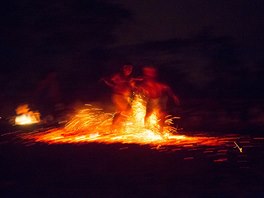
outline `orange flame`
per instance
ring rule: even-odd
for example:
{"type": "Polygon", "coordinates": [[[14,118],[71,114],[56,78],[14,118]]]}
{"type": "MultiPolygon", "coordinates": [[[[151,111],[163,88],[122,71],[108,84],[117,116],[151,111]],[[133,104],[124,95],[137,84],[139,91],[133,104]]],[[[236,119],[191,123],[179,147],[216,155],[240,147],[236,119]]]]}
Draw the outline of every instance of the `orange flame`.
{"type": "Polygon", "coordinates": [[[28,104],[24,104],[19,106],[18,106],[16,110],[17,116],[15,118],[15,124],[18,125],[26,125],[38,123],[40,122],[40,113],[38,112],[34,112],[29,110],[28,104]]]}
{"type": "MultiPolygon", "coordinates": [[[[113,114],[111,113],[105,113],[102,109],[89,105],[85,105],[85,108],[80,110],[63,128],[57,128],[49,130],[45,132],[26,134],[22,135],[24,139],[32,139],[37,142],[45,142],[50,144],[63,143],[77,143],[94,142],[110,144],[111,143],[120,143],[150,144],[159,148],[162,146],[166,146],[181,145],[185,147],[199,144],[202,145],[212,146],[225,144],[225,143],[230,141],[229,138],[221,138],[198,136],[189,136],[177,134],[177,128],[173,127],[173,120],[178,117],[167,116],[162,134],[159,130],[158,117],[154,113],[150,119],[150,127],[146,128],[144,125],[145,109],[146,111],[145,101],[140,96],[136,96],[132,104],[132,112],[130,114],[119,128],[111,129],[113,114]]],[[[231,139],[235,139],[232,136],[231,139]]]]}

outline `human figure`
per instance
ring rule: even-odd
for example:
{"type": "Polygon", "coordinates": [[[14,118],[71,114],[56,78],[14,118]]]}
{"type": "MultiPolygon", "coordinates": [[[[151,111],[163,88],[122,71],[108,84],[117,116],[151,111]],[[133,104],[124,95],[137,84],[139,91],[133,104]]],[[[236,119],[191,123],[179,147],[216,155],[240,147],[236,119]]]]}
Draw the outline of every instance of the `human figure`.
{"type": "Polygon", "coordinates": [[[52,121],[56,116],[57,112],[57,106],[62,103],[61,102],[61,97],[59,84],[57,76],[57,72],[53,71],[47,74],[38,84],[34,94],[36,102],[40,108],[42,113],[46,116],[49,121],[52,121]]]}
{"type": "Polygon", "coordinates": [[[150,66],[145,66],[143,69],[143,80],[140,86],[141,91],[146,98],[146,112],[144,120],[145,124],[145,125],[148,129],[149,125],[149,119],[151,115],[155,112],[157,115],[159,120],[160,132],[164,131],[163,130],[167,108],[167,104],[169,97],[173,100],[176,105],[180,104],[179,98],[175,95],[171,88],[167,85],[158,81],[157,80],[157,71],[154,67],[150,66]]]}
{"type": "Polygon", "coordinates": [[[113,126],[115,127],[121,124],[125,117],[127,117],[130,111],[131,107],[131,103],[133,84],[133,80],[131,76],[133,70],[133,66],[131,65],[124,65],[122,68],[121,72],[115,74],[109,79],[102,79],[108,86],[112,88],[113,92],[112,93],[112,101],[115,107],[116,112],[113,119],[113,126]]]}

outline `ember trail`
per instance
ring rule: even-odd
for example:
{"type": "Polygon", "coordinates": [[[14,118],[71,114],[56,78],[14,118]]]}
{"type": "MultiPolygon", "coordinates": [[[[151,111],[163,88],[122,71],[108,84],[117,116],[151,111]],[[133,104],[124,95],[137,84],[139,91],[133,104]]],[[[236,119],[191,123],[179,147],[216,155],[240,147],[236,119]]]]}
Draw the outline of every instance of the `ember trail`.
{"type": "Polygon", "coordinates": [[[44,132],[35,132],[22,134],[22,138],[25,140],[32,140],[36,142],[45,142],[49,144],[72,143],[87,143],[94,142],[110,144],[111,143],[124,143],[147,144],[155,146],[168,146],[179,145],[183,146],[195,144],[210,146],[222,145],[234,141],[235,137],[230,137],[220,138],[200,136],[187,136],[178,134],[177,128],[173,127],[173,120],[180,118],[178,117],[167,116],[166,119],[164,129],[162,133],[159,130],[157,115],[153,114],[150,119],[151,124],[148,129],[144,125],[145,107],[145,102],[142,97],[136,96],[135,100],[133,101],[131,114],[127,118],[118,128],[113,129],[112,124],[113,114],[104,112],[103,109],[89,105],[87,105],[76,114],[72,118],[64,127],[51,129],[44,132]]]}

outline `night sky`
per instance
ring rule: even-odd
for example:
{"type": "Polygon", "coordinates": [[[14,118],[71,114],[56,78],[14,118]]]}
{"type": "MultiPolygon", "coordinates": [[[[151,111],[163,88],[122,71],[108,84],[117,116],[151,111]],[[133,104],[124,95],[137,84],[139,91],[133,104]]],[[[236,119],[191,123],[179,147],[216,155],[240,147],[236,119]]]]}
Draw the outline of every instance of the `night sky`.
{"type": "Polygon", "coordinates": [[[212,33],[219,35],[227,35],[233,37],[242,47],[259,48],[263,47],[263,32],[264,26],[263,22],[264,16],[263,12],[264,6],[263,1],[256,0],[250,1],[230,0],[218,1],[212,0],[214,1],[203,0],[199,1],[193,0],[181,0],[177,1],[171,0],[164,1],[160,0],[149,2],[143,2],[138,0],[134,1],[128,1],[124,0],[119,2],[132,12],[134,17],[134,20],[128,22],[119,34],[121,44],[128,43],[136,43],[157,40],[163,40],[173,38],[186,38],[194,36],[200,32],[205,27],[211,28],[212,33]]]}
{"type": "Polygon", "coordinates": [[[48,72],[57,71],[62,94],[67,102],[80,98],[86,100],[93,98],[96,94],[100,95],[97,90],[103,90],[107,89],[98,81],[102,76],[106,76],[118,70],[123,64],[130,63],[135,65],[135,75],[140,75],[141,65],[152,64],[159,68],[160,78],[170,84],[184,100],[191,98],[230,98],[250,100],[262,98],[263,68],[263,22],[264,16],[263,12],[264,4],[262,0],[242,1],[238,0],[210,1],[182,0],[178,1],[170,0],[164,1],[160,0],[144,2],[137,0],[133,1],[123,0],[103,1],[95,0],[87,1],[83,0],[51,1],[37,2],[33,0],[12,0],[1,4],[1,57],[1,103],[9,103],[13,105],[23,101],[30,101],[35,89],[48,72]]]}

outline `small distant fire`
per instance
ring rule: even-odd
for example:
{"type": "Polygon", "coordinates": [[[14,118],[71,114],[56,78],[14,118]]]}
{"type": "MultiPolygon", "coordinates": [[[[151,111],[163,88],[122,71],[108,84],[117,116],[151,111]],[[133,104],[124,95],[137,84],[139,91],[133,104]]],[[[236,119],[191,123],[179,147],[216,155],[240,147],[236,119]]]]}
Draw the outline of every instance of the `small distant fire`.
{"type": "Polygon", "coordinates": [[[38,123],[40,122],[40,114],[39,112],[35,112],[31,111],[28,105],[29,104],[25,104],[21,105],[16,108],[16,112],[17,116],[15,118],[15,125],[28,125],[38,123]]]}

